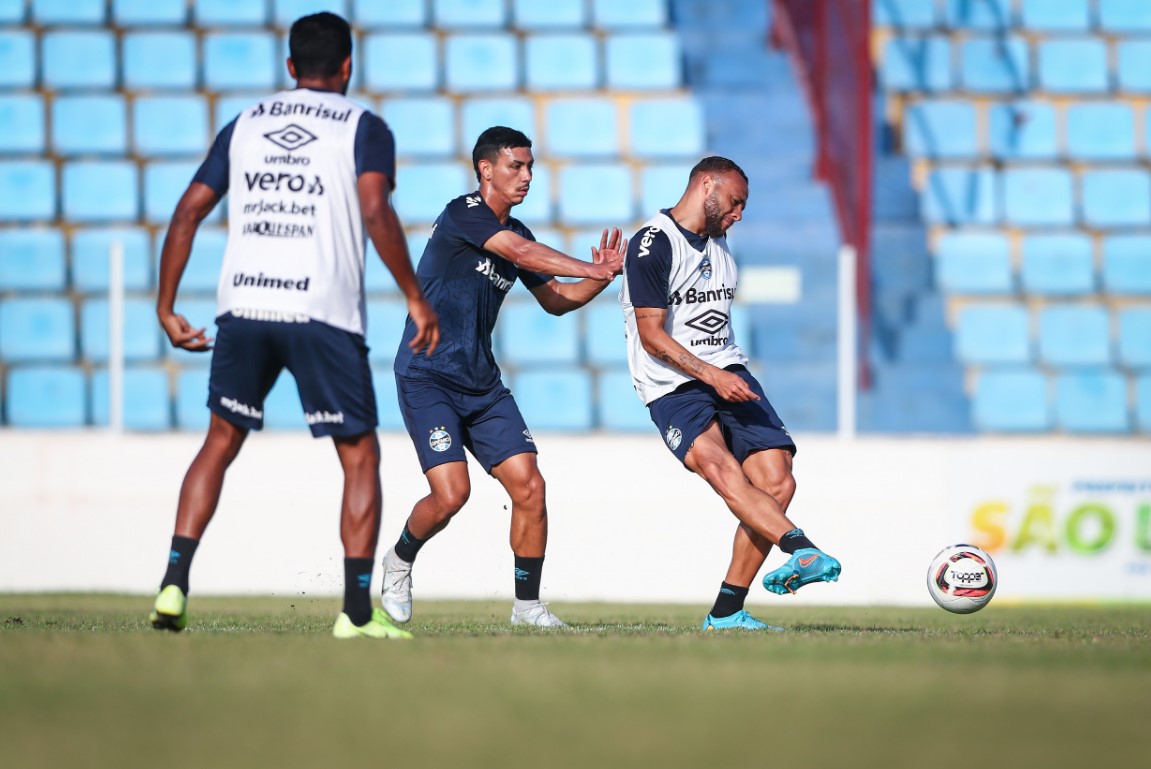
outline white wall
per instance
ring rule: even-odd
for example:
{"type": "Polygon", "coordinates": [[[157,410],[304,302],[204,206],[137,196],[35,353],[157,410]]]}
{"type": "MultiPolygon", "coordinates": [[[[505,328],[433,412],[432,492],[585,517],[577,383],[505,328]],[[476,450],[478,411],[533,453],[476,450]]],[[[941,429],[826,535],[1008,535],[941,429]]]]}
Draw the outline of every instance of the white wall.
{"type": "MultiPolygon", "coordinates": [[[[845,570],[838,585],[812,585],[795,597],[778,598],[753,585],[752,603],[922,604],[928,601],[924,585],[927,562],[944,545],[968,540],[991,547],[1002,577],[996,601],[1036,598],[1151,598],[1151,442],[1075,438],[934,440],[864,439],[844,443],[833,437],[800,436],[795,468],[799,489],[789,514],[818,545],[840,558],[845,570]]],[[[202,439],[198,435],[115,435],[98,432],[31,432],[0,430],[0,591],[154,591],[164,570],[179,484],[202,439]]],[[[539,435],[540,463],[548,483],[551,537],[544,579],[544,599],[710,603],[724,575],[735,520],[702,480],[681,468],[654,433],[629,437],[539,435]]],[[[228,476],[220,509],[196,556],[191,583],[196,593],[337,594],[343,581],[338,516],[341,475],[331,443],[296,433],[254,433],[228,476]]],[[[507,501],[498,483],[473,468],[473,496],[453,524],[422,551],[414,576],[417,597],[511,598],[512,590],[507,501]]],[[[381,552],[397,537],[411,505],[427,491],[406,435],[383,434],[385,504],[381,552]]],[[[772,552],[769,569],[783,561],[780,553],[772,552]]]]}

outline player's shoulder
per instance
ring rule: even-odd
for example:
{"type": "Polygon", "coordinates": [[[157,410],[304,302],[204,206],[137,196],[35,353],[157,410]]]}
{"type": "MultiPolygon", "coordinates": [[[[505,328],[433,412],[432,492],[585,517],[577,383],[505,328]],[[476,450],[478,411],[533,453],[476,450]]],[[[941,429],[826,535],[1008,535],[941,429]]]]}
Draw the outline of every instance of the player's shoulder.
{"type": "Polygon", "coordinates": [[[671,256],[671,240],[662,222],[651,220],[641,227],[629,241],[627,257],[641,259],[652,256],[671,256]]]}

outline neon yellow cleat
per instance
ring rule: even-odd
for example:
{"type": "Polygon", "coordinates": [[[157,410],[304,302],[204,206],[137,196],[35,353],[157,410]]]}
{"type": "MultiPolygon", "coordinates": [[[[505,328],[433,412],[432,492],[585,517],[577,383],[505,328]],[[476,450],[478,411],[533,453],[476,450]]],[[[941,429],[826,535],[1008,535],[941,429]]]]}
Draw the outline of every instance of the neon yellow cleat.
{"type": "Polygon", "coordinates": [[[340,613],[332,630],[333,636],[339,639],[348,639],[361,637],[387,639],[412,639],[412,634],[393,625],[386,613],[377,607],[372,613],[372,618],[364,626],[355,626],[346,613],[340,613]]]}
{"type": "Polygon", "coordinates": [[[156,599],[153,610],[149,616],[153,629],[180,632],[187,626],[186,597],[182,590],[176,585],[168,585],[161,590],[156,599]]]}

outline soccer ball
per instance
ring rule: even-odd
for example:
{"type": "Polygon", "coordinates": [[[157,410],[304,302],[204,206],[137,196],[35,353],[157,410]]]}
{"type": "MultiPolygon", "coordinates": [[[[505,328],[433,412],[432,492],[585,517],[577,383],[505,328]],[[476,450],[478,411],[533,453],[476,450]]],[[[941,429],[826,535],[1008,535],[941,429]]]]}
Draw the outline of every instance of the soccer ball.
{"type": "Polygon", "coordinates": [[[956,544],[943,549],[932,559],[927,576],[927,587],[932,598],[942,608],[952,613],[965,614],[976,612],[988,604],[995,592],[998,583],[996,566],[989,555],[978,547],[966,544],[956,544]]]}

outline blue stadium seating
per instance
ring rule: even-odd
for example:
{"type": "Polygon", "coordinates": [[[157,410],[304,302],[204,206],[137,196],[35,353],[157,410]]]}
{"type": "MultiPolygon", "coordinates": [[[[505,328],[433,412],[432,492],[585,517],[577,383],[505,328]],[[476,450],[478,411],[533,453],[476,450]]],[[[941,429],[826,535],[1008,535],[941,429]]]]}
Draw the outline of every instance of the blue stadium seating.
{"type": "Polygon", "coordinates": [[[520,74],[519,53],[516,39],[505,34],[458,34],[447,37],[444,51],[445,87],[451,92],[513,91],[520,87],[520,74]]]}
{"type": "Polygon", "coordinates": [[[955,349],[958,360],[968,364],[1023,364],[1031,362],[1030,321],[1026,307],[1021,305],[970,305],[959,311],[955,333],[955,349]]]}
{"type": "Polygon", "coordinates": [[[1051,103],[1036,101],[1014,101],[1016,102],[992,104],[989,109],[989,137],[991,153],[998,159],[1008,160],[1054,159],[1059,150],[1055,110],[1051,103]]]}
{"type": "Polygon", "coordinates": [[[999,209],[994,171],[985,167],[938,167],[931,171],[922,194],[922,214],[926,222],[958,226],[970,224],[992,224],[998,222],[999,209]]]}
{"type": "Polygon", "coordinates": [[[83,371],[73,367],[42,367],[34,366],[9,369],[7,387],[7,423],[15,427],[40,428],[70,428],[83,426],[86,421],[87,387],[83,371]]]}
{"type": "Polygon", "coordinates": [[[576,364],[580,362],[580,344],[579,321],[577,313],[570,313],[560,316],[547,314],[532,297],[525,300],[505,303],[495,333],[498,346],[497,360],[503,365],[514,367],[551,364],[576,364]]]}
{"type": "Polygon", "coordinates": [[[1072,174],[1064,167],[1040,167],[1024,168],[1007,168],[1002,174],[1004,219],[1007,223],[1022,226],[1070,226],[1075,221],[1075,205],[1072,174]]]}
{"type": "Polygon", "coordinates": [[[1143,306],[1141,307],[1131,307],[1120,310],[1118,314],[1118,359],[1121,364],[1134,368],[1151,368],[1151,308],[1143,306]]]}
{"type": "MultiPolygon", "coordinates": [[[[122,411],[123,427],[128,430],[139,431],[154,431],[167,430],[172,427],[172,411],[168,373],[165,369],[154,367],[126,367],[123,374],[122,411]]],[[[93,372],[91,387],[91,412],[93,425],[106,426],[110,421],[110,383],[107,369],[99,369],[93,372]]]]}
{"type": "Polygon", "coordinates": [[[431,0],[433,24],[441,29],[478,29],[503,27],[506,23],[506,9],[504,0],[431,0]]]}
{"type": "Polygon", "coordinates": [[[540,369],[523,369],[512,378],[510,385],[529,429],[534,433],[544,431],[585,431],[593,427],[593,390],[590,376],[587,370],[581,367],[567,367],[558,365],[540,369]]]}
{"type": "Polygon", "coordinates": [[[55,170],[51,162],[38,160],[23,161],[0,161],[0,188],[7,193],[0,198],[0,218],[11,220],[50,220],[56,216],[56,191],[55,170]]]}
{"type": "Polygon", "coordinates": [[[60,95],[52,101],[52,145],[55,152],[64,155],[96,154],[121,155],[127,151],[128,123],[126,102],[120,94],[60,95]]]}
{"type": "Polygon", "coordinates": [[[636,394],[631,375],[626,366],[621,368],[617,367],[600,371],[596,378],[597,423],[602,429],[623,432],[649,432],[656,435],[656,429],[650,417],[648,410],[636,394]]]}
{"type": "Polygon", "coordinates": [[[1135,94],[1145,94],[1151,92],[1151,40],[1143,38],[1120,39],[1116,45],[1117,84],[1120,91],[1135,94]]]}
{"type": "Polygon", "coordinates": [[[1084,102],[1069,106],[1066,113],[1067,150],[1071,159],[1091,161],[1108,160],[1131,160],[1135,155],[1135,118],[1133,109],[1127,104],[1115,102],[1084,102]]]}
{"type": "Polygon", "coordinates": [[[367,301],[367,328],[366,341],[370,349],[370,358],[372,362],[391,363],[394,359],[404,331],[407,314],[407,305],[401,298],[380,300],[376,299],[367,301]]]}
{"type": "Polygon", "coordinates": [[[698,158],[704,154],[707,141],[703,107],[696,99],[688,97],[661,99],[638,99],[631,103],[628,133],[630,153],[633,157],[644,159],[683,157],[698,158]]]}
{"type": "Polygon", "coordinates": [[[106,0],[31,0],[31,15],[34,22],[43,25],[91,25],[104,23],[106,16],[105,10],[106,0]]]}
{"type": "Polygon", "coordinates": [[[12,290],[19,291],[53,291],[62,292],[66,286],[66,265],[63,233],[54,229],[0,229],[0,292],[12,290]]]}
{"type": "MultiPolygon", "coordinates": [[[[200,227],[193,242],[191,253],[180,283],[180,294],[196,294],[215,295],[223,263],[227,240],[227,231],[221,227],[200,227]]],[[[163,244],[163,238],[156,238],[156,258],[157,272],[160,264],[160,254],[163,244]]]]}
{"type": "Polygon", "coordinates": [[[1011,292],[1014,287],[1012,261],[1010,242],[1004,234],[999,232],[963,231],[950,231],[941,236],[936,248],[936,285],[946,293],[971,294],[1002,294],[1011,292]]]}
{"type": "Polygon", "coordinates": [[[619,116],[616,101],[606,98],[554,98],[546,104],[546,134],[548,155],[558,157],[612,157],[621,153],[618,132],[619,116]]]}
{"type": "Polygon", "coordinates": [[[1098,6],[1097,11],[1100,29],[1107,32],[1125,34],[1151,32],[1151,6],[1141,0],[1097,0],[1098,6]]]}
{"type": "Polygon", "coordinates": [[[960,85],[966,90],[983,93],[1025,93],[1031,89],[1031,73],[1027,42],[1023,39],[1014,35],[1001,37],[973,37],[962,41],[960,55],[960,85]]]}
{"type": "Polygon", "coordinates": [[[461,133],[460,146],[466,155],[470,155],[471,150],[482,131],[497,125],[505,125],[520,130],[533,139],[537,138],[534,103],[529,99],[521,96],[491,97],[490,98],[474,97],[462,101],[460,128],[461,133]]]}
{"type": "Polygon", "coordinates": [[[554,216],[554,207],[552,191],[553,183],[551,167],[547,164],[536,161],[533,170],[533,176],[529,193],[522,203],[516,206],[512,211],[512,215],[532,228],[538,224],[547,224],[551,222],[554,216]]]}
{"type": "Polygon", "coordinates": [[[372,90],[387,91],[434,91],[440,84],[438,44],[435,35],[422,32],[406,33],[377,33],[366,35],[362,47],[366,86],[372,90]]]}
{"type": "Polygon", "coordinates": [[[1089,294],[1095,290],[1094,258],[1092,241],[1086,234],[1066,234],[1032,235],[1023,241],[1021,274],[1023,291],[1028,294],[1061,295],[1089,294]]]}
{"type": "Polygon", "coordinates": [[[1052,38],[1038,42],[1037,86],[1042,89],[1054,93],[1105,93],[1110,87],[1106,41],[1099,38],[1084,37],[1080,38],[1052,38]]]}
{"type": "Polygon", "coordinates": [[[405,26],[414,27],[421,27],[426,24],[428,16],[427,6],[425,0],[390,0],[385,3],[374,0],[353,0],[353,20],[357,27],[368,29],[375,28],[392,28],[405,26]]]}
{"type": "Polygon", "coordinates": [[[872,4],[873,24],[879,27],[893,27],[899,29],[932,29],[938,22],[936,3],[922,3],[917,0],[875,0],[872,4]]]}
{"type": "Polygon", "coordinates": [[[377,412],[380,430],[398,432],[406,430],[398,404],[397,385],[393,370],[389,367],[373,367],[372,376],[377,404],[377,412]]]}
{"type": "Polygon", "coordinates": [[[109,285],[109,255],[112,242],[119,242],[123,248],[124,287],[126,291],[138,291],[149,290],[152,285],[152,278],[150,238],[148,231],[142,228],[101,228],[77,230],[72,237],[72,256],[71,265],[73,287],[79,292],[106,292],[109,285]]]}
{"type": "Polygon", "coordinates": [[[540,3],[536,0],[513,0],[512,6],[513,22],[516,27],[525,30],[554,30],[568,28],[573,29],[585,27],[588,22],[587,10],[584,0],[550,0],[546,3],[540,3]]]}
{"type": "MultiPolygon", "coordinates": [[[[229,123],[239,116],[240,112],[266,97],[266,93],[251,92],[253,93],[235,93],[217,96],[214,100],[213,138],[229,123]]],[[[206,154],[208,148],[204,147],[202,151],[206,154]]]]}
{"type": "Polygon", "coordinates": [[[112,31],[94,30],[52,30],[45,32],[41,40],[42,66],[43,86],[56,90],[75,88],[111,89],[115,87],[117,79],[116,41],[112,31]]]}
{"type": "Polygon", "coordinates": [[[149,157],[173,155],[186,155],[203,156],[210,142],[208,109],[206,101],[198,95],[174,95],[170,96],[141,96],[134,101],[133,112],[134,147],[138,155],[149,157]]]}
{"type": "Polygon", "coordinates": [[[194,0],[194,19],[197,25],[202,27],[233,26],[258,27],[264,25],[268,19],[268,3],[264,0],[194,0]]]}
{"type": "Polygon", "coordinates": [[[187,20],[188,11],[186,0],[112,0],[112,16],[116,25],[123,27],[177,25],[183,25],[187,20]]]}
{"type": "Polygon", "coordinates": [[[1136,424],[1141,431],[1151,433],[1151,374],[1144,374],[1136,378],[1135,384],[1136,412],[1135,416],[1136,424]]]}
{"type": "Polygon", "coordinates": [[[988,369],[981,372],[976,383],[972,405],[973,420],[978,429],[990,432],[1037,432],[1050,430],[1052,423],[1052,417],[1047,379],[1040,371],[1029,368],[988,369]]]}
{"type": "Polygon", "coordinates": [[[1102,277],[1105,291],[1115,294],[1151,294],[1151,237],[1143,235],[1113,234],[1104,239],[1102,277]]]}
{"type": "Polygon", "coordinates": [[[455,108],[452,100],[436,96],[385,99],[381,108],[382,115],[395,135],[397,154],[402,155],[451,156],[457,154],[455,108]]]}
{"type": "Polygon", "coordinates": [[[271,32],[248,32],[213,32],[205,35],[202,42],[203,70],[203,81],[206,88],[216,91],[251,89],[271,90],[277,84],[280,71],[284,66],[278,57],[277,41],[271,32]]]}
{"type": "Polygon", "coordinates": [[[12,298],[0,300],[0,359],[4,359],[6,363],[29,361],[67,362],[74,358],[76,351],[76,333],[74,308],[69,300],[62,298],[12,298]]]}
{"type": "Polygon", "coordinates": [[[1111,339],[1109,314],[1103,307],[1091,305],[1054,305],[1042,308],[1039,313],[1038,334],[1039,357],[1042,362],[1055,366],[1078,366],[1107,365],[1111,363],[1111,339]]]}
{"type": "Polygon", "coordinates": [[[134,162],[120,160],[103,161],[75,161],[65,164],[62,175],[62,214],[68,219],[78,222],[135,221],[139,214],[139,191],[138,172],[134,162]]]}
{"type": "MultiPolygon", "coordinates": [[[[164,160],[150,162],[144,169],[143,200],[145,217],[148,222],[165,224],[169,222],[177,203],[192,180],[200,165],[200,161],[169,161],[164,160]]],[[[219,204],[206,221],[218,221],[225,206],[219,204]]]]}
{"type": "MultiPolygon", "coordinates": [[[[946,0],[944,20],[947,26],[951,27],[978,30],[1001,31],[1011,28],[1016,22],[1011,0],[946,0]]],[[[915,0],[901,0],[904,5],[912,4],[930,9],[935,3],[922,3],[915,0]]]]}
{"type": "Polygon", "coordinates": [[[570,33],[566,34],[534,34],[527,37],[524,42],[525,72],[525,86],[530,91],[582,90],[595,89],[600,83],[598,42],[590,33],[570,33]]]}
{"type": "Polygon", "coordinates": [[[974,103],[968,100],[949,99],[945,100],[924,100],[911,103],[905,110],[903,124],[903,139],[905,152],[914,157],[945,158],[973,158],[979,154],[978,135],[976,128],[976,111],[974,103]]]}
{"type": "Polygon", "coordinates": [[[674,33],[651,32],[647,33],[620,33],[609,35],[604,41],[605,67],[605,81],[608,88],[623,90],[668,89],[680,88],[683,79],[682,58],[678,37],[674,33]]]}
{"type": "Polygon", "coordinates": [[[349,18],[346,0],[272,0],[272,21],[274,25],[287,29],[297,18],[322,11],[327,11],[335,13],[346,19],[349,18]]]}
{"type": "Polygon", "coordinates": [[[627,366],[627,353],[623,313],[616,298],[616,292],[609,289],[582,311],[585,325],[584,341],[586,358],[589,363],[600,366],[627,366]]]}
{"type": "Polygon", "coordinates": [[[624,4],[617,0],[592,0],[592,22],[594,26],[604,29],[612,29],[642,27],[664,27],[668,21],[668,3],[663,0],[630,0],[624,4]]]}
{"type": "MultiPolygon", "coordinates": [[[[154,299],[148,298],[126,298],[123,309],[124,332],[122,341],[125,359],[129,361],[151,361],[160,357],[161,349],[160,340],[161,330],[156,319],[154,299]]],[[[110,344],[110,328],[109,303],[107,298],[91,298],[82,303],[80,317],[80,341],[81,355],[90,362],[104,362],[108,359],[110,344]]]]}
{"type": "Polygon", "coordinates": [[[43,97],[37,94],[14,94],[0,93],[0,126],[4,127],[0,135],[0,154],[38,154],[43,152],[45,145],[45,110],[43,97]]]}
{"type": "MultiPolygon", "coordinates": [[[[645,164],[640,170],[640,201],[639,216],[645,220],[662,209],[673,206],[678,200],[687,185],[692,163],[680,163],[678,164],[645,164]]],[[[629,237],[633,234],[625,230],[625,237],[629,237]]]]}
{"type": "Polygon", "coordinates": [[[1063,372],[1056,379],[1056,393],[1055,404],[1057,425],[1069,433],[1124,433],[1130,430],[1130,421],[1126,380],[1122,375],[1108,370],[1085,369],[1063,372]]]}
{"type": "Polygon", "coordinates": [[[895,91],[918,91],[939,92],[951,90],[953,82],[950,40],[942,36],[908,37],[899,36],[889,39],[885,45],[880,70],[880,79],[885,89],[895,91]]]}
{"type": "Polygon", "coordinates": [[[0,23],[7,24],[19,24],[25,21],[26,15],[25,0],[0,0],[0,23]]]}
{"type": "Polygon", "coordinates": [[[140,31],[126,34],[123,38],[123,83],[125,88],[134,90],[165,89],[191,90],[196,87],[198,69],[196,36],[190,32],[176,31],[140,31]]]}
{"type": "Polygon", "coordinates": [[[37,83],[37,72],[36,39],[33,32],[23,29],[0,29],[0,87],[9,88],[30,88],[37,83]]]}
{"type": "Polygon", "coordinates": [[[457,162],[428,163],[416,165],[401,165],[396,169],[397,181],[393,204],[401,220],[406,224],[431,223],[437,218],[449,201],[458,196],[474,190],[473,178],[463,165],[457,162]]]}
{"type": "Polygon", "coordinates": [[[560,221],[568,225],[585,225],[626,227],[633,215],[632,182],[630,170],[626,165],[611,163],[583,163],[566,167],[560,170],[560,183],[558,196],[560,221]]]}
{"type": "Polygon", "coordinates": [[[1053,3],[1048,0],[1022,0],[1020,11],[1021,26],[1031,30],[1046,32],[1088,32],[1092,23],[1092,3],[1087,0],[1063,0],[1053,3]]]}
{"type": "Polygon", "coordinates": [[[210,370],[207,366],[188,366],[180,369],[176,381],[175,420],[176,428],[184,430],[202,430],[207,428],[210,420],[210,412],[206,405],[208,396],[208,385],[210,370]]]}
{"type": "Polygon", "coordinates": [[[1081,177],[1083,221],[1087,226],[1105,228],[1111,227],[1144,226],[1151,224],[1151,177],[1144,171],[1134,168],[1085,171],[1081,177]]]}

